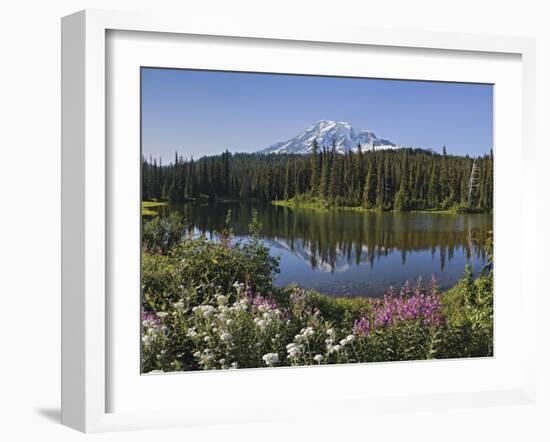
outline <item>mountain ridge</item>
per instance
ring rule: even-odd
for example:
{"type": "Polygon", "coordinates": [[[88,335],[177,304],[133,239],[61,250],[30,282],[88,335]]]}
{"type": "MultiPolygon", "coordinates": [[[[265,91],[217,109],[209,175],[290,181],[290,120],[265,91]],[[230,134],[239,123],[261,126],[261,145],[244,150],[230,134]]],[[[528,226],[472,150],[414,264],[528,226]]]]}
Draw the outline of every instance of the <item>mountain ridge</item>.
{"type": "Polygon", "coordinates": [[[261,154],[281,153],[306,154],[311,152],[315,140],[320,149],[324,147],[330,148],[334,145],[338,153],[344,153],[356,150],[359,145],[364,149],[397,149],[402,147],[390,140],[378,138],[375,133],[367,130],[357,130],[350,123],[342,121],[326,120],[320,120],[304,131],[286,140],[275,143],[266,148],[259,151],[261,154]]]}

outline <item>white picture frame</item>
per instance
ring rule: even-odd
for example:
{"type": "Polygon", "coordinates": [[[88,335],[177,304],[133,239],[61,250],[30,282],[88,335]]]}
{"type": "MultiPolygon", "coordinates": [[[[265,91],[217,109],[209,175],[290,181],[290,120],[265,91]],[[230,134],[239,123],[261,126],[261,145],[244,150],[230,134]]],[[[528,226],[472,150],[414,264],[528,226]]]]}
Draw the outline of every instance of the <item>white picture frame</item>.
{"type": "MultiPolygon", "coordinates": [[[[503,54],[517,57],[521,66],[521,109],[516,123],[520,141],[522,176],[528,176],[534,162],[535,44],[533,39],[408,31],[393,31],[364,28],[303,26],[298,28],[283,25],[212,23],[206,21],[107,11],[87,10],[63,18],[62,25],[62,357],[62,423],[84,432],[257,421],[294,417],[303,418],[334,414],[334,400],[338,403],[338,413],[354,415],[368,414],[372,410],[403,410],[531,403],[535,398],[534,322],[527,319],[527,308],[537,303],[534,281],[525,277],[529,271],[525,256],[535,253],[535,195],[522,187],[519,191],[524,207],[517,221],[521,222],[522,246],[520,259],[521,289],[518,319],[521,326],[522,353],[517,356],[518,376],[505,385],[485,389],[478,385],[470,391],[431,391],[424,395],[394,392],[374,398],[359,392],[354,396],[333,394],[325,400],[317,400],[311,407],[293,406],[283,409],[279,405],[259,407],[244,395],[227,414],[220,410],[208,414],[199,406],[192,410],[169,406],[162,409],[113,411],[109,405],[109,394],[113,388],[110,373],[113,357],[108,330],[117,319],[111,313],[107,290],[109,286],[109,246],[114,230],[109,228],[111,213],[110,204],[108,138],[106,123],[110,117],[108,104],[109,85],[106,76],[109,52],[106,39],[108,32],[140,32],[183,37],[187,35],[278,41],[286,43],[337,44],[342,46],[415,49],[473,54],[481,60],[485,54],[503,54]]],[[[285,370],[284,379],[306,379],[312,372],[285,370]]],[[[247,372],[261,383],[275,371],[259,370],[247,372]]],[[[345,376],[358,376],[361,365],[346,372],[345,376]]],[[[463,369],[459,361],[450,361],[456,371],[463,369]]],[[[346,367],[330,367],[332,375],[346,367]]],[[[194,373],[195,379],[213,374],[194,373]]],[[[508,325],[500,323],[496,328],[504,331],[508,325]]],[[[175,376],[161,376],[173,379],[164,383],[174,382],[175,376]]],[[[406,370],[405,364],[395,370],[406,370]]],[[[421,363],[415,370],[423,370],[421,363]]]]}

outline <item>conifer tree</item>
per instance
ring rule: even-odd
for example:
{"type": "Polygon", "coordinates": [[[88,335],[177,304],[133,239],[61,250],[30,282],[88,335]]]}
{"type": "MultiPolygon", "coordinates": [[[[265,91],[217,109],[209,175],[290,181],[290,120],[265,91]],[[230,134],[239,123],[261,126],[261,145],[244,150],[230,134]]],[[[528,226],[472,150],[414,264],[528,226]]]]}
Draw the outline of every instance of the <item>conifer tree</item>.
{"type": "Polygon", "coordinates": [[[330,165],[330,175],[328,193],[328,199],[331,203],[335,201],[339,194],[339,189],[340,179],[341,175],[338,167],[339,161],[338,154],[336,153],[336,149],[335,142],[333,142],[330,165]]]}
{"type": "Polygon", "coordinates": [[[314,139],[312,144],[311,161],[311,172],[310,187],[312,195],[316,195],[319,191],[319,172],[320,174],[319,165],[319,158],[318,153],[319,147],[316,139],[314,139]]]}
{"type": "Polygon", "coordinates": [[[323,148],[321,174],[319,189],[319,196],[322,198],[326,198],[328,194],[329,174],[329,166],[328,155],[325,148],[323,148]]]}
{"type": "Polygon", "coordinates": [[[363,194],[363,207],[368,209],[372,208],[376,205],[377,193],[377,173],[375,159],[376,158],[372,157],[369,167],[365,182],[363,194]]]}
{"type": "Polygon", "coordinates": [[[436,166],[435,162],[434,162],[431,170],[428,190],[428,194],[429,202],[430,206],[434,208],[438,207],[439,199],[439,183],[436,166]]]}

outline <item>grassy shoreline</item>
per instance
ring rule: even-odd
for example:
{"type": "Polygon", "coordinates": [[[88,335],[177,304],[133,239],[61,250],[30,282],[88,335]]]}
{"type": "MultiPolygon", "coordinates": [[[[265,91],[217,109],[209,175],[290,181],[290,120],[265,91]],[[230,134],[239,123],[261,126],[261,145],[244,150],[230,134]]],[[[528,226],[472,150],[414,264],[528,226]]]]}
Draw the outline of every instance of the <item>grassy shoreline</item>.
{"type": "MultiPolygon", "coordinates": [[[[474,209],[468,210],[462,208],[436,209],[438,208],[400,211],[390,210],[383,210],[376,208],[365,208],[361,206],[340,206],[330,205],[324,200],[316,199],[299,201],[292,198],[287,200],[274,200],[269,202],[271,205],[293,209],[305,209],[323,212],[334,211],[345,211],[370,213],[407,213],[430,214],[444,214],[453,215],[463,213],[491,213],[474,209]]],[[[205,202],[212,201],[220,203],[252,203],[259,202],[259,200],[252,198],[243,199],[233,198],[217,197],[213,199],[202,197],[187,201],[190,202],[205,202]]],[[[170,203],[166,201],[142,201],[142,215],[149,216],[155,216],[159,214],[154,209],[163,206],[168,206],[170,203]]]]}
{"type": "MultiPolygon", "coordinates": [[[[435,209],[413,210],[403,211],[401,212],[393,210],[368,209],[361,206],[330,206],[324,203],[313,201],[300,202],[292,200],[276,200],[271,202],[272,205],[294,209],[307,209],[321,211],[347,211],[362,212],[381,213],[385,212],[390,213],[419,213],[444,214],[475,213],[473,212],[467,212],[463,210],[455,209],[435,209]]],[[[482,212],[474,212],[478,214],[482,212]]]]}
{"type": "Polygon", "coordinates": [[[159,207],[168,205],[168,203],[167,202],[159,201],[142,201],[141,204],[141,214],[144,216],[157,216],[158,212],[152,209],[158,208],[159,207]]]}

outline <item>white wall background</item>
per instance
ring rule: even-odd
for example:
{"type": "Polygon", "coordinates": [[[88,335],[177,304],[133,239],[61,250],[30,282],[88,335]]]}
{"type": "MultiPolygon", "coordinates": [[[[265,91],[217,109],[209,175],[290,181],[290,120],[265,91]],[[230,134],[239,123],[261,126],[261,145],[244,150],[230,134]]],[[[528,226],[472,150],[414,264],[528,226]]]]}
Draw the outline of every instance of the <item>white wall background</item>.
{"type": "Polygon", "coordinates": [[[226,0],[178,1],[158,0],[151,2],[140,0],[55,0],[51,1],[11,0],[0,7],[0,276],[0,439],[7,441],[32,440],[83,440],[86,436],[59,425],[60,309],[60,17],[83,8],[168,11],[173,14],[198,14],[238,21],[257,20],[305,22],[328,26],[332,23],[380,27],[530,36],[537,37],[539,168],[532,185],[540,189],[539,256],[533,259],[533,276],[537,270],[540,277],[540,305],[532,311],[539,316],[540,340],[540,397],[538,406],[510,407],[370,416],[360,421],[353,419],[257,425],[110,434],[87,436],[101,441],[148,441],[158,438],[208,440],[362,440],[523,440],[550,440],[550,430],[546,423],[550,414],[550,384],[544,374],[550,373],[548,321],[544,313],[550,306],[544,284],[545,251],[549,236],[543,227],[549,221],[544,202],[548,189],[548,143],[545,134],[550,122],[550,16],[544,1],[528,0],[509,2],[493,0],[464,0],[452,2],[437,0],[368,0],[308,1],[286,0],[268,1],[226,0]]]}

